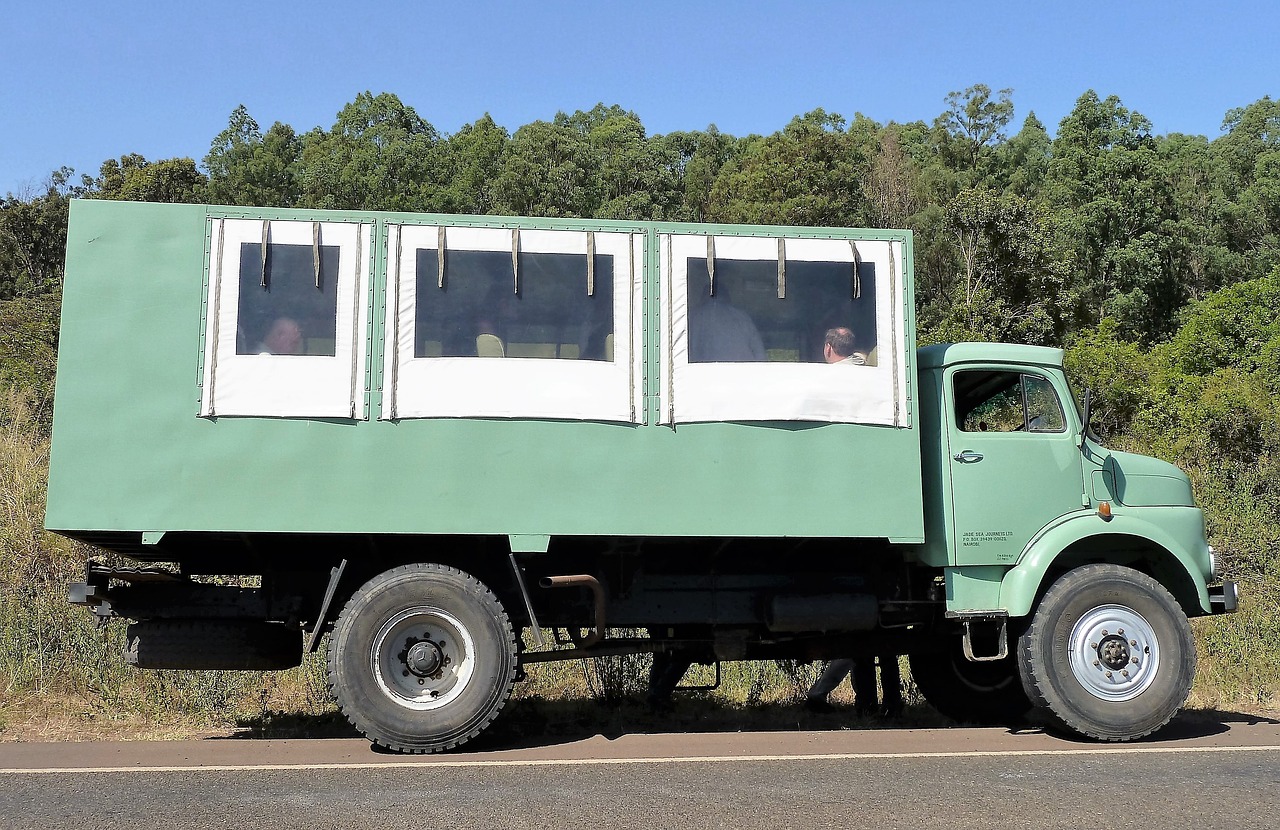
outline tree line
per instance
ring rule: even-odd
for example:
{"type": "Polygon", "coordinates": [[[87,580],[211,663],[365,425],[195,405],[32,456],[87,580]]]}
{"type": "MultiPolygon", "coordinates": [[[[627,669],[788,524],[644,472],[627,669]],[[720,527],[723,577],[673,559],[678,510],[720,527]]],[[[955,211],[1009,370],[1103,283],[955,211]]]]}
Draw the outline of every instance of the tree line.
{"type": "Polygon", "coordinates": [[[200,164],[186,157],[151,162],[135,154],[105,161],[97,176],[79,177],[67,168],[53,173],[45,193],[0,201],[0,299],[55,291],[60,275],[67,199],[77,197],[317,208],[376,209],[456,213],[906,228],[917,232],[917,289],[921,329],[941,339],[998,339],[1060,345],[1072,333],[1111,317],[1132,342],[1151,343],[1169,338],[1184,306],[1225,285],[1266,275],[1280,262],[1280,103],[1266,98],[1226,113],[1221,137],[1154,134],[1150,120],[1112,98],[1085,92],[1051,137],[1033,112],[1011,136],[1012,92],[979,85],[946,96],[945,110],[930,122],[880,124],[860,114],[849,120],[820,109],[800,116],[771,135],[730,136],[714,128],[649,136],[636,113],[605,105],[527,124],[510,133],[487,115],[446,136],[393,94],[361,94],[341,109],[332,127],[300,133],[278,121],[265,131],[242,105],[233,112],[200,164]]]}

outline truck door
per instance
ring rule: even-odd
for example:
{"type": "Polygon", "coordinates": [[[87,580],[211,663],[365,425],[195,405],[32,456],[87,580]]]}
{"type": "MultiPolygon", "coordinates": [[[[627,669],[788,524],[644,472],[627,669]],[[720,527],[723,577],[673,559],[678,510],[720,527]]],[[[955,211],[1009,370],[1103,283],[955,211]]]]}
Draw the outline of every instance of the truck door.
{"type": "Polygon", "coordinates": [[[950,394],[948,438],[953,517],[952,560],[957,566],[1014,563],[1032,536],[1052,520],[1082,507],[1082,467],[1080,454],[1068,425],[1058,390],[1047,375],[1034,370],[1005,368],[953,369],[947,382],[950,394]]]}

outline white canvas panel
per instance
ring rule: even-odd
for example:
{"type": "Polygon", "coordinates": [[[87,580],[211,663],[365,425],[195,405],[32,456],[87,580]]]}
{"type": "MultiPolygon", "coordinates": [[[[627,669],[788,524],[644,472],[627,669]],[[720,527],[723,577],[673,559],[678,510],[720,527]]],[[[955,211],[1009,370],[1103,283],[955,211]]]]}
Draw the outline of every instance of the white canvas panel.
{"type": "MultiPolygon", "coordinates": [[[[392,225],[389,229],[391,264],[388,280],[387,308],[396,310],[387,319],[388,346],[384,368],[386,388],[381,419],[431,417],[493,417],[595,420],[630,422],[643,416],[642,296],[643,234],[595,232],[595,253],[613,256],[614,362],[544,358],[414,357],[417,277],[417,249],[438,250],[439,226],[392,225]]],[[[491,251],[511,254],[511,229],[446,227],[446,263],[449,251],[491,251]]],[[[519,245],[521,252],[587,254],[587,232],[520,230],[519,245]]]]}
{"type": "MultiPolygon", "coordinates": [[[[901,243],[881,241],[855,241],[861,263],[875,263],[876,299],[877,365],[770,362],[690,363],[688,339],[689,319],[687,259],[707,256],[706,236],[674,235],[662,239],[663,347],[672,349],[663,369],[663,423],[759,420],[797,420],[910,426],[905,353],[901,347],[904,327],[901,243]]],[[[786,239],[786,261],[853,262],[853,251],[847,239],[786,239]]],[[[715,237],[715,261],[736,260],[777,261],[777,238],[715,237]]]]}
{"type": "MultiPolygon", "coordinates": [[[[320,245],[339,247],[334,356],[249,354],[237,354],[240,258],[242,243],[261,244],[262,220],[212,219],[210,277],[205,354],[200,412],[201,416],[239,416],[363,418],[365,346],[368,309],[365,294],[367,257],[372,240],[372,226],[326,222],[320,224],[320,245]]],[[[268,243],[311,246],[313,239],[313,223],[297,221],[271,221],[268,243]]]]}

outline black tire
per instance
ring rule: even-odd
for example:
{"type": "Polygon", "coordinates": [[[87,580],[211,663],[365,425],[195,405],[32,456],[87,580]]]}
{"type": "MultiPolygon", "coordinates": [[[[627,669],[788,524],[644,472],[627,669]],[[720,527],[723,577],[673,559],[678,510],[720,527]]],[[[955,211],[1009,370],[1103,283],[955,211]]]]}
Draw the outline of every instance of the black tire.
{"type": "Polygon", "coordinates": [[[328,648],[329,683],[333,696],[350,722],[375,744],[400,752],[415,753],[437,752],[460,746],[490,724],[508,700],[515,679],[517,646],[511,623],[500,601],[479,580],[454,568],[431,563],[401,566],[371,579],[349,600],[337,620],[328,648]]]}
{"type": "Polygon", "coordinates": [[[962,723],[999,724],[1017,722],[1030,710],[1032,705],[1023,688],[1013,654],[999,661],[969,661],[964,656],[960,638],[955,638],[944,651],[914,653],[909,656],[909,664],[913,680],[926,701],[945,716],[962,723]]]}
{"type": "Polygon", "coordinates": [[[1024,686],[1033,703],[1047,710],[1063,727],[1088,738],[1109,741],[1126,741],[1149,735],[1169,722],[1189,696],[1197,662],[1190,624],[1178,603],[1162,585],[1141,572],[1115,565],[1087,565],[1068,572],[1057,580],[1043,597],[1018,645],[1019,669],[1024,686]]]}

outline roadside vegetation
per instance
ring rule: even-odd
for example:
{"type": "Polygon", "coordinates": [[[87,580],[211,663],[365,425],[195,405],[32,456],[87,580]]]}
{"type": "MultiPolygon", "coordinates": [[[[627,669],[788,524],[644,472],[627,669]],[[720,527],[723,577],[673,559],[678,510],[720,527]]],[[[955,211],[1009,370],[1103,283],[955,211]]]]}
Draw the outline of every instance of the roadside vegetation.
{"type": "MultiPolygon", "coordinates": [[[[1106,445],[1164,457],[1189,471],[1225,575],[1242,582],[1242,610],[1237,615],[1195,622],[1201,661],[1192,704],[1227,709],[1280,707],[1280,158],[1280,103],[1267,98],[1227,112],[1220,137],[1157,135],[1149,121],[1112,98],[1086,92],[1052,136],[1032,113],[1013,132],[1013,95],[979,85],[950,95],[936,119],[897,125],[814,110],[770,135],[736,137],[708,129],[649,136],[636,114],[604,105],[507,130],[486,116],[446,137],[392,94],[361,94],[339,112],[333,127],[300,132],[278,121],[264,132],[243,107],[236,109],[202,161],[125,156],[105,162],[95,177],[57,170],[41,188],[0,199],[0,739],[107,735],[150,736],[246,728],[269,735],[344,728],[329,701],[322,657],[312,655],[297,669],[278,673],[138,672],[123,664],[124,625],[95,628],[91,615],[66,603],[66,584],[80,578],[88,549],[42,530],[68,201],[75,197],[336,208],[905,228],[915,230],[917,316],[921,342],[1000,340],[1064,347],[1075,389],[1095,392],[1094,427],[1106,445]]],[[[641,706],[647,657],[540,666],[517,689],[516,730],[579,718],[624,728],[715,723],[761,726],[760,719],[806,717],[795,704],[818,668],[784,663],[726,664],[720,689],[690,694],[673,715],[653,719],[641,706]]],[[[908,716],[927,724],[933,716],[923,704],[908,706],[908,716]]],[[[708,685],[710,669],[697,669],[685,683],[708,685]]]]}

